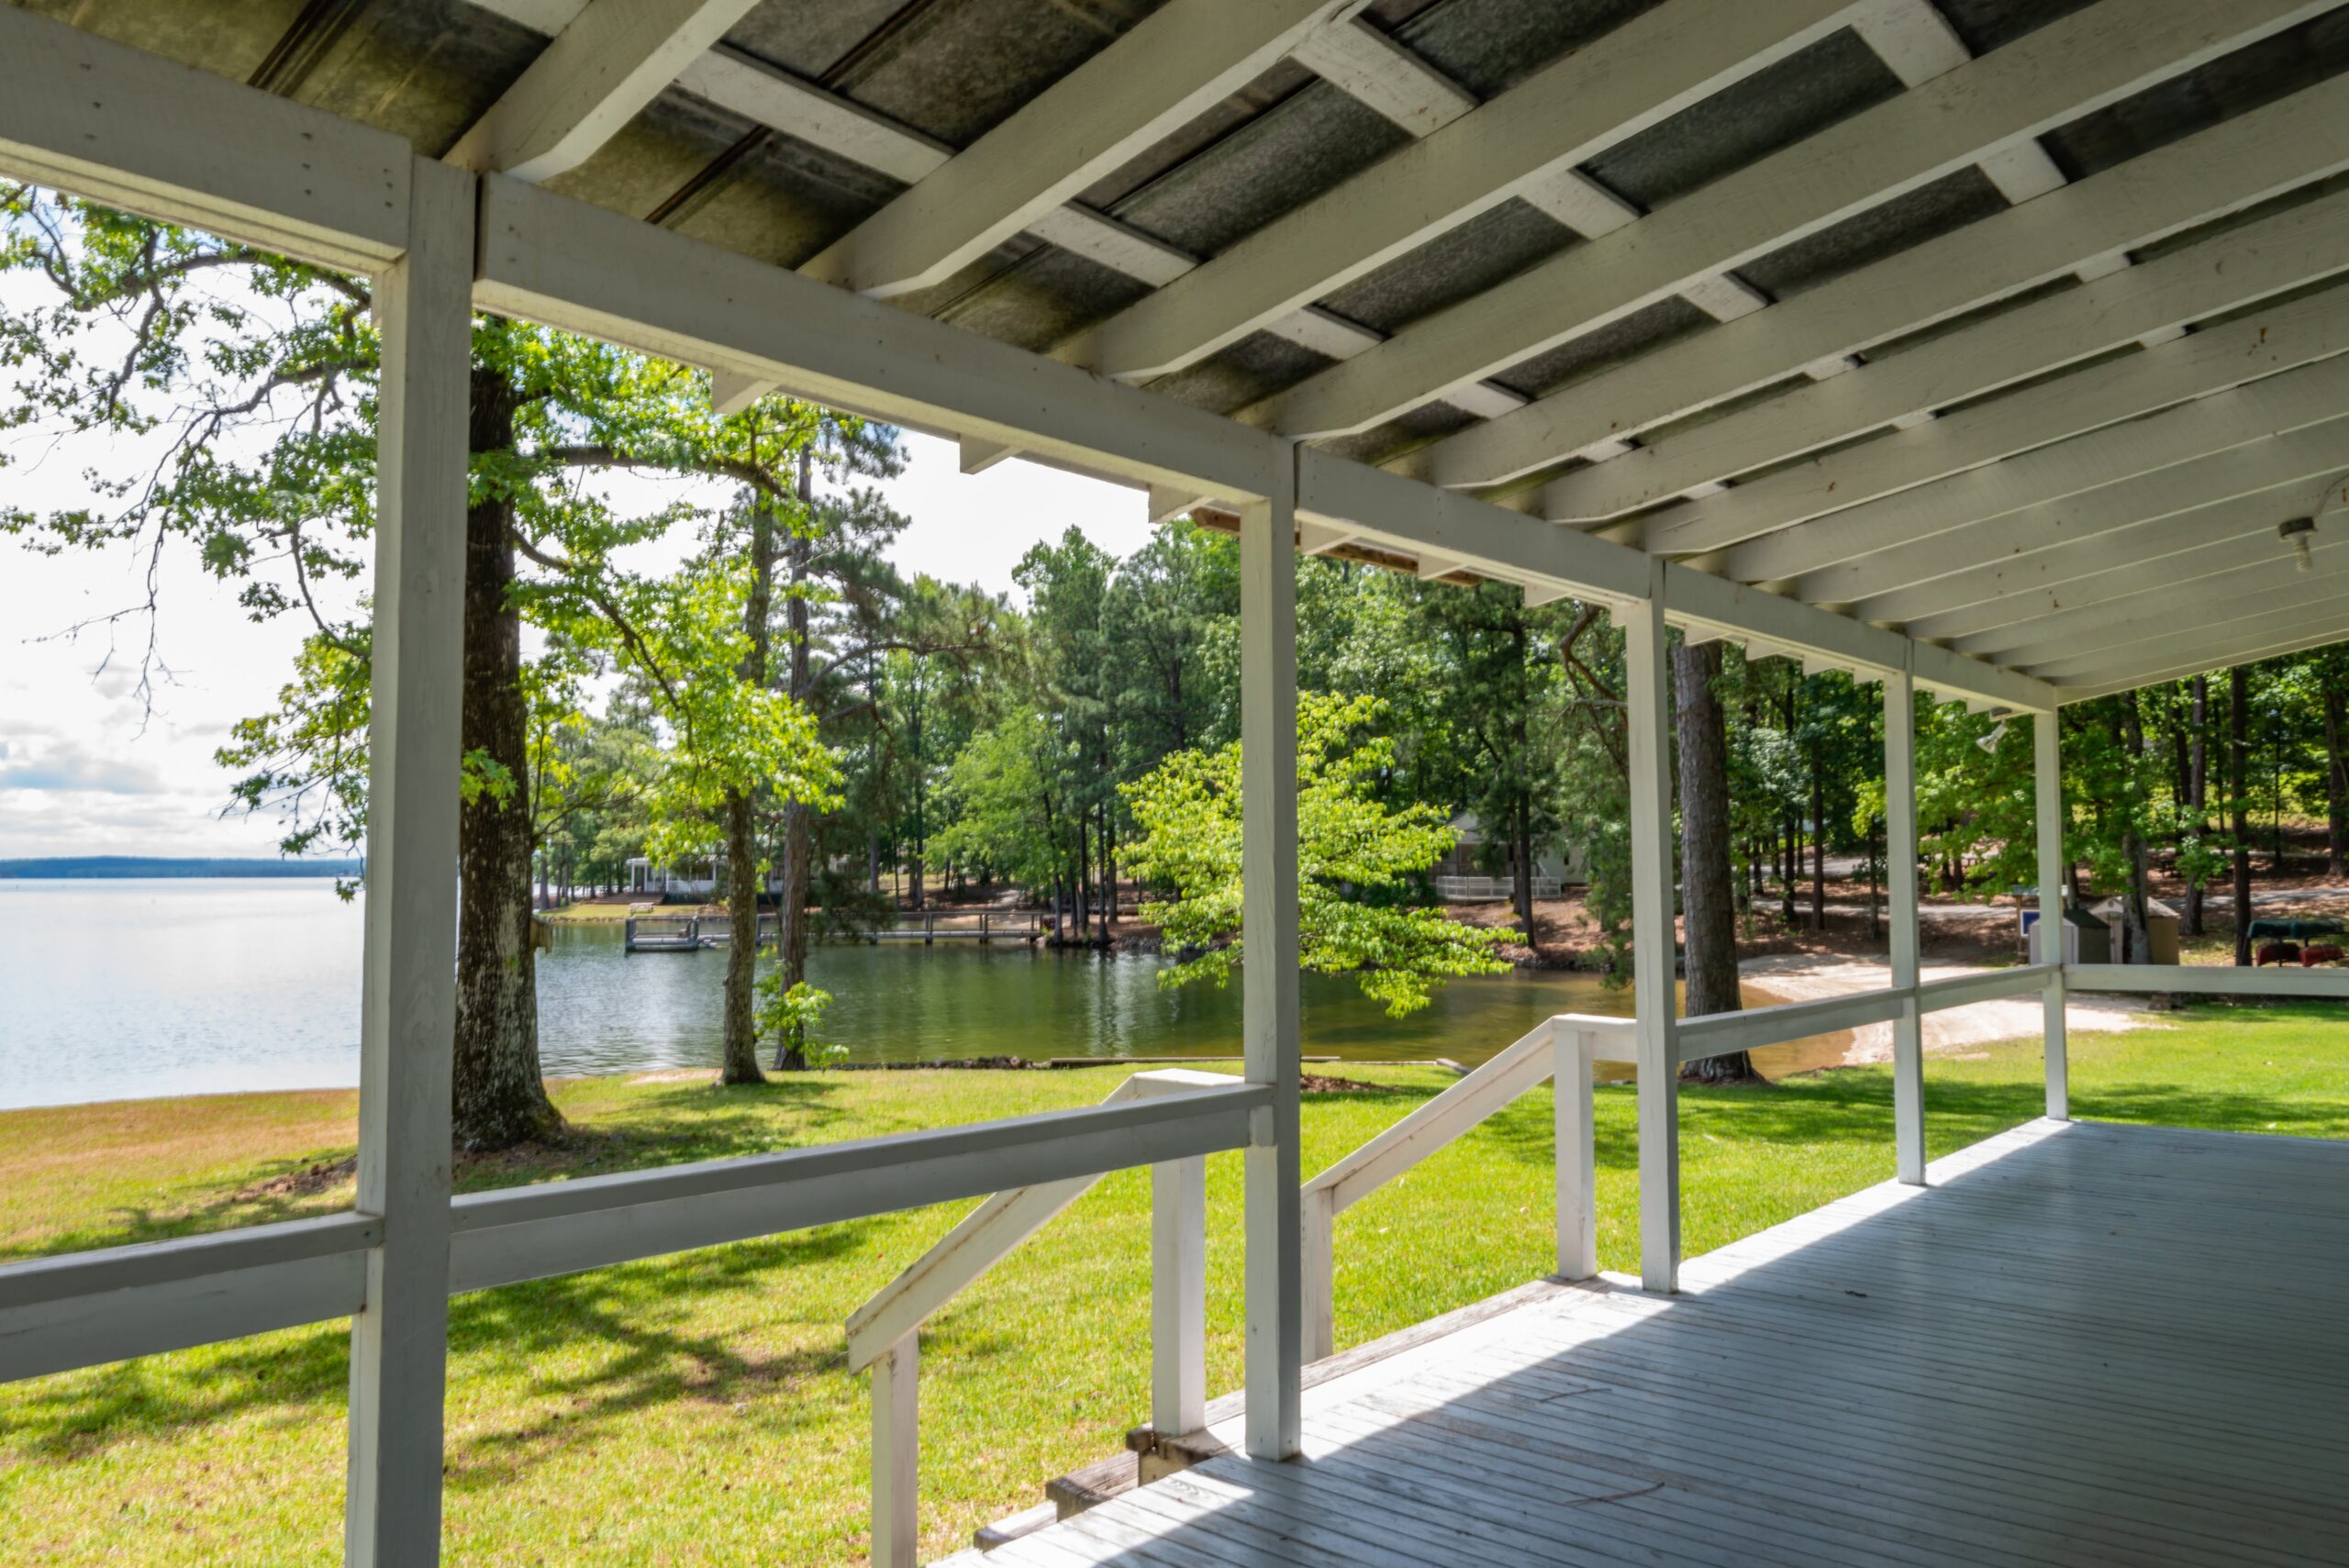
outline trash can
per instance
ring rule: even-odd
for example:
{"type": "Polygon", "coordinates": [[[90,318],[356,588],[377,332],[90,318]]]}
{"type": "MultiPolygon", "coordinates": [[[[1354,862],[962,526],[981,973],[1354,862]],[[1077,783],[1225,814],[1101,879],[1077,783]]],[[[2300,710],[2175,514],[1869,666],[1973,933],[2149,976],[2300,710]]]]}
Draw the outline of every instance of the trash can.
{"type": "Polygon", "coordinates": [[[2158,900],[2148,900],[2146,920],[2148,953],[2127,952],[2125,940],[2126,898],[2117,895],[2096,905],[2091,912],[2107,929],[2109,951],[2117,956],[2126,953],[2125,962],[2176,966],[2180,961],[2180,917],[2176,909],[2158,900]]]}

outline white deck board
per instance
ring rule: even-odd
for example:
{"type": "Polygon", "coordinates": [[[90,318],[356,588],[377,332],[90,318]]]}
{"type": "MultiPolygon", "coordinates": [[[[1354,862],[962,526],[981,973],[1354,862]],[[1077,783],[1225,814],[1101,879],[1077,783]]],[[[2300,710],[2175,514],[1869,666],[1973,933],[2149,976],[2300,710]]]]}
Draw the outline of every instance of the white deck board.
{"type": "Polygon", "coordinates": [[[2349,1550],[2349,1143],[2040,1121],[1935,1162],[1926,1189],[1883,1184],[1687,1262],[1669,1300],[1604,1283],[1534,1295],[1512,1310],[1308,1392],[1300,1460],[1278,1466],[1223,1456],[1002,1548],[989,1562],[1047,1568],[1248,1568],[1332,1562],[1404,1568],[1479,1562],[1972,1568],[1975,1564],[2340,1564],[2349,1550]]]}

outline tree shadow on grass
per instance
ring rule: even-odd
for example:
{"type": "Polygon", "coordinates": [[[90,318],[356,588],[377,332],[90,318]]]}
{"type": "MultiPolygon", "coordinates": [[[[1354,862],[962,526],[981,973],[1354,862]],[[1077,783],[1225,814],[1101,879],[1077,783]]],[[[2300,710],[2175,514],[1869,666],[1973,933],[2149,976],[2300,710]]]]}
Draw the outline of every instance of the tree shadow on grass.
{"type": "MultiPolygon", "coordinates": [[[[473,1193],[624,1171],[779,1151],[822,1142],[822,1133],[850,1114],[836,1102],[839,1085],[816,1078],[785,1078],[751,1086],[719,1087],[706,1083],[668,1085],[629,1102],[622,1114],[577,1123],[564,1140],[483,1155],[459,1155],[454,1173],[455,1192],[473,1193]]],[[[102,1222],[54,1233],[4,1257],[50,1256],[205,1234],[347,1211],[351,1208],[354,1151],[345,1146],[255,1161],[242,1184],[183,1205],[118,1207],[102,1222]]]]}
{"type": "MultiPolygon", "coordinates": [[[[688,1325],[726,1314],[729,1300],[777,1300],[779,1284],[793,1269],[847,1256],[864,1248],[884,1217],[470,1294],[451,1301],[449,1329],[452,1379],[528,1378],[529,1399],[560,1403],[527,1421],[449,1445],[452,1485],[484,1486],[525,1471],[534,1458],[587,1436],[628,1412],[674,1398],[734,1405],[844,1362],[835,1318],[824,1318],[820,1343],[767,1356],[744,1349],[732,1333],[700,1332],[688,1325]],[[582,1358],[584,1371],[556,1370],[559,1360],[582,1358]]],[[[204,1428],[257,1408],[277,1408],[295,1421],[313,1415],[340,1419],[348,1391],[348,1334],[340,1321],[104,1367],[19,1386],[0,1415],[0,1440],[51,1462],[88,1459],[124,1440],[204,1428]]],[[[787,1403],[780,1407],[786,1428],[800,1421],[787,1403]]]]}

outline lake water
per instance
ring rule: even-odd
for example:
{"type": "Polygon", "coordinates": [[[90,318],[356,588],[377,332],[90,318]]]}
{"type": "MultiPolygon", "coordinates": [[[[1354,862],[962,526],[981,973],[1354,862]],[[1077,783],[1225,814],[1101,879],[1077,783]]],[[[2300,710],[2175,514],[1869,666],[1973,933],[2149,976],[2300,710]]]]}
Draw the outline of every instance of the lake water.
{"type": "MultiPolygon", "coordinates": [[[[336,899],[329,880],[182,880],[84,882],[0,881],[0,1107],[211,1092],[355,1084],[362,908],[336,899]]],[[[811,981],[834,994],[825,1032],[863,1062],[1018,1054],[1026,1057],[1236,1055],[1240,1050],[1241,987],[1161,989],[1155,957],[1097,955],[964,943],[824,946],[810,956],[811,981]]],[[[556,927],[553,950],[538,957],[543,1069],[554,1077],[716,1064],[719,1055],[720,951],[625,955],[618,923],[556,927]]],[[[1524,972],[1450,984],[1422,1012],[1394,1021],[1346,980],[1303,977],[1304,1051],[1352,1060],[1485,1059],[1554,1012],[1627,1014],[1631,997],[1582,973],[1524,972]]]]}

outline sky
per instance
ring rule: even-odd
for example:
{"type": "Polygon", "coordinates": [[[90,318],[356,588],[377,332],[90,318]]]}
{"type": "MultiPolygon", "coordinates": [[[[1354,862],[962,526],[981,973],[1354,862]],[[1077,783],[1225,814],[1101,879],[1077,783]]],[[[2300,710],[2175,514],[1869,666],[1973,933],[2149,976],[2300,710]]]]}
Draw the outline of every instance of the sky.
{"type": "MultiPolygon", "coordinates": [[[[301,630],[291,618],[256,626],[235,603],[235,588],[210,581],[184,543],[157,565],[161,610],[153,631],[161,668],[150,707],[136,688],[148,631],[143,617],[72,634],[74,625],[141,602],[144,560],[123,549],[47,557],[0,536],[0,859],[63,855],[273,856],[283,826],[273,817],[221,816],[233,773],[212,760],[237,719],[266,711],[289,672],[301,630]]],[[[1030,546],[1074,526],[1111,554],[1126,555],[1144,543],[1149,528],[1141,493],[1015,461],[965,477],[951,443],[907,434],[906,472],[879,486],[910,520],[892,552],[903,570],[1013,593],[1012,568],[1030,546]]],[[[44,509],[76,504],[88,492],[80,475],[139,461],[136,448],[20,440],[0,448],[0,507],[44,509]]]]}

